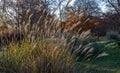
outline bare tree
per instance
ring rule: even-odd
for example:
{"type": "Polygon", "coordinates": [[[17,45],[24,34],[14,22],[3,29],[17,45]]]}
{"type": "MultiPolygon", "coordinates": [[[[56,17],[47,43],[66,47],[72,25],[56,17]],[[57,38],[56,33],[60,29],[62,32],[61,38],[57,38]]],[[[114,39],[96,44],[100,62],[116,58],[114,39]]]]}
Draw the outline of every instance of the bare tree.
{"type": "Polygon", "coordinates": [[[80,8],[84,11],[87,11],[88,15],[94,15],[94,16],[100,13],[100,7],[99,9],[98,4],[96,0],[76,0],[74,4],[75,7],[79,6],[78,5],[82,7],[80,8]]]}

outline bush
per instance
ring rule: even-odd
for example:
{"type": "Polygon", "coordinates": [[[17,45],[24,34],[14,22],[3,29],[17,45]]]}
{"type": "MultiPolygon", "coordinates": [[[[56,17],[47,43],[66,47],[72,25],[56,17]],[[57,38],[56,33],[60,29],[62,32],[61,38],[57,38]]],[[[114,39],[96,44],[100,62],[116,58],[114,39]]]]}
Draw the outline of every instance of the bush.
{"type": "Polygon", "coordinates": [[[106,37],[111,40],[120,40],[120,37],[118,32],[110,31],[111,32],[107,32],[106,37]]]}
{"type": "Polygon", "coordinates": [[[120,47],[120,36],[119,32],[118,32],[110,31],[112,32],[107,32],[106,36],[108,39],[109,40],[114,40],[120,47]]]}

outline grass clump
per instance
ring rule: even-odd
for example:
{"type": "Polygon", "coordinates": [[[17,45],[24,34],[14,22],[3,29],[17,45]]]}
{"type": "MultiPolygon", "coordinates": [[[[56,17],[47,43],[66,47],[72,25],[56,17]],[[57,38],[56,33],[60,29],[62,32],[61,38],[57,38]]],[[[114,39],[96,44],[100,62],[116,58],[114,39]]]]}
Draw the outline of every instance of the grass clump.
{"type": "Polygon", "coordinates": [[[34,72],[35,70],[34,71],[35,67],[34,69],[35,64],[34,57],[33,58],[31,51],[32,53],[32,49],[33,45],[32,43],[24,42],[20,45],[15,43],[11,43],[10,46],[5,47],[3,51],[2,52],[0,63],[1,64],[0,67],[0,71],[7,73],[14,73],[18,72],[21,73],[25,73],[27,71],[34,72]]]}
{"type": "Polygon", "coordinates": [[[1,61],[0,59],[0,72],[11,73],[76,73],[75,66],[75,62],[76,64],[74,57],[74,55],[70,55],[72,54],[66,49],[63,49],[58,46],[59,44],[58,42],[55,46],[55,42],[54,44],[51,40],[47,41],[49,40],[40,40],[42,41],[38,41],[30,43],[29,41],[25,41],[20,44],[12,43],[11,42],[10,46],[4,47],[4,51],[3,49],[1,56],[0,57],[1,61]]]}
{"type": "MultiPolygon", "coordinates": [[[[87,61],[87,62],[97,58],[102,52],[100,51],[99,53],[99,48],[96,52],[96,50],[93,46],[95,41],[92,41],[92,37],[91,39],[89,39],[89,35],[92,28],[97,26],[96,25],[97,21],[92,19],[87,18],[86,12],[83,13],[82,16],[76,15],[74,11],[71,13],[74,13],[67,16],[71,18],[66,18],[65,24],[62,25],[62,19],[50,18],[47,16],[49,16],[49,12],[44,14],[44,11],[46,12],[46,10],[38,11],[39,12],[41,12],[41,14],[36,15],[36,11],[29,9],[25,11],[25,15],[23,15],[22,19],[18,19],[21,20],[21,25],[18,27],[17,27],[15,32],[11,32],[14,33],[17,31],[20,31],[20,35],[23,34],[23,39],[20,38],[22,37],[17,37],[18,34],[14,35],[8,34],[12,36],[10,37],[9,36],[6,38],[10,38],[10,40],[14,37],[15,38],[19,38],[21,39],[17,39],[17,43],[11,40],[9,45],[3,47],[3,44],[2,47],[3,49],[1,53],[0,60],[0,70],[1,72],[10,73],[80,73],[78,72],[83,73],[86,71],[81,68],[83,67],[79,65],[80,67],[77,66],[78,62],[83,62],[87,61]],[[27,17],[24,21],[24,16],[27,17]],[[72,18],[74,20],[68,20],[72,18]],[[60,28],[56,26],[60,25],[60,28]],[[76,27],[79,26],[81,27],[76,27]],[[35,23],[34,21],[35,19],[35,23]]],[[[88,70],[90,69],[84,68],[88,70]]],[[[0,39],[3,40],[4,38],[0,39]]]]}

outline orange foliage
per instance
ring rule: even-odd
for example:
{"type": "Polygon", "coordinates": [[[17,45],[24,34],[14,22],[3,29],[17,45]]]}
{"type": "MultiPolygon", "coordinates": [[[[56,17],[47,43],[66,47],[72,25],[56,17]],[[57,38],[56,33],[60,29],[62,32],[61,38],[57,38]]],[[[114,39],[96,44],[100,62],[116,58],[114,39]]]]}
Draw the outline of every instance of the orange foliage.
{"type": "Polygon", "coordinates": [[[87,13],[85,12],[80,16],[78,16],[75,14],[68,17],[65,22],[66,23],[65,28],[67,31],[72,31],[76,32],[81,33],[84,31],[85,31],[95,28],[99,23],[97,19],[93,18],[91,18],[87,17],[87,13]]]}

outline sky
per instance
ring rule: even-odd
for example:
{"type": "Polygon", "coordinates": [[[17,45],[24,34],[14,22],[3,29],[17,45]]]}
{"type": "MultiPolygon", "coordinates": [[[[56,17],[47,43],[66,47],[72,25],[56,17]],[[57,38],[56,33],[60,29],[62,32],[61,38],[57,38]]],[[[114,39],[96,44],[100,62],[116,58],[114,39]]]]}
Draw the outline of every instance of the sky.
{"type": "Polygon", "coordinates": [[[107,11],[108,10],[106,5],[107,5],[105,2],[101,1],[99,1],[98,4],[100,8],[102,11],[102,12],[106,13],[107,11]]]}
{"type": "MultiPolygon", "coordinates": [[[[100,0],[96,0],[96,1],[98,4],[98,5],[103,13],[106,13],[108,9],[107,8],[106,3],[100,0]]],[[[77,0],[71,0],[69,4],[69,6],[73,6],[75,1],[77,0]]],[[[57,9],[56,14],[59,18],[59,10],[58,11],[57,9]]],[[[62,4],[65,5],[66,5],[66,4],[68,0],[67,0],[62,4]]]]}
{"type": "Polygon", "coordinates": [[[72,6],[74,4],[75,0],[71,0],[70,4],[68,4],[72,6]]]}
{"type": "MultiPolygon", "coordinates": [[[[100,0],[95,0],[97,1],[99,6],[103,13],[104,11],[104,13],[107,12],[107,8],[106,3],[100,0]]],[[[72,6],[74,4],[75,0],[71,0],[70,4],[68,4],[72,6]]]]}
{"type": "MultiPolygon", "coordinates": [[[[103,12],[107,12],[107,10],[106,3],[100,0],[97,0],[98,4],[102,11],[103,12]]],[[[72,1],[68,4],[71,6],[73,6],[73,5],[75,1],[76,0],[70,0],[72,1]]],[[[1,3],[2,0],[0,0],[1,3]]],[[[67,1],[68,1],[69,0],[67,0],[67,1]]]]}
{"type": "MultiPolygon", "coordinates": [[[[102,11],[102,12],[106,13],[107,12],[107,8],[106,3],[100,0],[95,0],[97,1],[99,6],[102,11]]],[[[71,0],[69,4],[69,6],[73,6],[75,1],[77,0],[71,0]]],[[[67,0],[62,4],[65,5],[66,5],[66,4],[68,0],[67,0]]],[[[56,14],[59,15],[59,11],[60,10],[56,11],[56,14]]],[[[2,0],[0,0],[1,3],[2,0]]]]}

